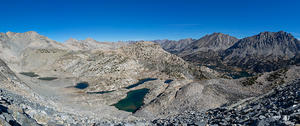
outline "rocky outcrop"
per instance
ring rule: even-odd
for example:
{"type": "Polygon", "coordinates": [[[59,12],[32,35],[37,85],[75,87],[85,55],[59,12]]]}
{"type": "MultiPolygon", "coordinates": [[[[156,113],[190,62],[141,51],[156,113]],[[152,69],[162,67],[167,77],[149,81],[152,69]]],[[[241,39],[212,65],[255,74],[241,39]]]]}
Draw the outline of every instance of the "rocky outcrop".
{"type": "Polygon", "coordinates": [[[2,95],[5,95],[2,93],[8,93],[3,90],[0,89],[0,125],[3,126],[22,126],[20,125],[29,126],[39,126],[39,125],[35,120],[25,113],[24,112],[20,112],[21,108],[19,111],[18,108],[16,108],[12,107],[12,104],[15,104],[11,101],[14,99],[10,98],[10,99],[2,95]]]}
{"type": "Polygon", "coordinates": [[[25,97],[11,92],[4,89],[0,88],[0,124],[3,124],[3,126],[11,126],[9,125],[15,126],[29,126],[52,125],[86,125],[103,124],[107,123],[103,120],[101,121],[97,120],[92,119],[94,118],[85,117],[80,115],[76,115],[65,112],[58,111],[50,107],[43,105],[39,104],[41,103],[45,103],[46,101],[33,102],[33,101],[25,97]]]}
{"type": "Polygon", "coordinates": [[[200,70],[201,69],[186,62],[182,59],[181,58],[166,52],[157,44],[155,44],[151,42],[142,42],[138,43],[135,43],[123,48],[124,52],[125,53],[136,58],[146,67],[150,69],[154,69],[158,70],[178,79],[182,78],[189,79],[200,79],[200,80],[205,78],[208,77],[203,74],[200,70]]]}
{"type": "Polygon", "coordinates": [[[67,75],[83,79],[86,81],[97,84],[96,89],[109,90],[116,90],[116,89],[128,86],[133,83],[139,79],[150,77],[154,78],[167,79],[169,78],[181,80],[184,79],[196,79],[200,80],[208,78],[215,78],[219,76],[217,72],[212,72],[209,68],[206,69],[191,65],[182,59],[165,51],[157,44],[150,42],[139,42],[137,43],[132,43],[122,47],[116,50],[108,50],[110,51],[100,50],[87,51],[69,52],[65,53],[59,57],[54,60],[53,64],[46,65],[38,68],[40,69],[35,72],[42,71],[49,71],[53,72],[57,74],[69,74],[67,75]]]}
{"type": "Polygon", "coordinates": [[[245,86],[246,87],[250,87],[251,89],[252,90],[260,94],[262,94],[266,93],[280,85],[285,83],[290,82],[299,78],[300,74],[300,67],[298,66],[289,66],[288,68],[284,68],[274,71],[270,72],[266,72],[262,74],[260,74],[253,76],[245,78],[238,79],[241,85],[245,86]]]}

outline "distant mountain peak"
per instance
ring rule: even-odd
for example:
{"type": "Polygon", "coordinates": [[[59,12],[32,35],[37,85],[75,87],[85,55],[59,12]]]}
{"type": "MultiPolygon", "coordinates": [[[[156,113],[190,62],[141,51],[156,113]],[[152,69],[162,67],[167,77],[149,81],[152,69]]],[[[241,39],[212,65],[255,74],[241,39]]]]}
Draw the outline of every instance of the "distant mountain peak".
{"type": "MultiPolygon", "coordinates": [[[[258,64],[258,61],[269,62],[270,67],[260,67],[259,69],[264,70],[262,69],[267,69],[271,70],[276,69],[276,65],[274,63],[274,67],[271,67],[273,62],[282,61],[288,60],[294,57],[299,53],[300,49],[300,42],[289,33],[282,31],[278,31],[280,32],[262,32],[256,35],[239,40],[238,42],[231,47],[225,51],[225,60],[231,64],[238,65],[242,66],[246,64],[249,66],[256,65],[258,64]]],[[[283,63],[279,63],[279,65],[283,65],[283,63]]]]}
{"type": "Polygon", "coordinates": [[[226,35],[226,34],[219,32],[214,32],[211,34],[208,35],[218,35],[216,36],[221,35],[226,35]]]}
{"type": "Polygon", "coordinates": [[[294,43],[298,40],[291,34],[283,31],[275,32],[271,32],[265,31],[267,32],[262,32],[256,35],[242,39],[233,46],[232,48],[239,48],[243,47],[252,46],[256,48],[260,48],[262,49],[266,48],[264,46],[270,45],[268,46],[274,46],[279,45],[284,43],[289,44],[287,45],[277,46],[280,47],[286,46],[290,45],[293,46],[296,44],[294,43]]]}
{"type": "Polygon", "coordinates": [[[212,50],[216,51],[220,50],[224,50],[231,46],[236,42],[238,41],[238,39],[229,35],[221,33],[219,33],[215,32],[215,33],[210,34],[203,37],[198,40],[191,43],[190,47],[187,48],[192,49],[195,51],[195,49],[198,50],[212,50]]]}
{"type": "Polygon", "coordinates": [[[265,31],[267,32],[262,32],[256,35],[249,37],[243,39],[246,40],[254,44],[255,43],[259,43],[266,44],[270,45],[278,43],[283,43],[287,42],[296,41],[297,39],[291,34],[287,32],[281,31],[275,32],[271,32],[265,31]]]}
{"type": "Polygon", "coordinates": [[[256,36],[263,36],[270,37],[275,36],[273,37],[277,36],[288,37],[293,37],[293,35],[287,32],[283,31],[274,32],[264,31],[266,32],[261,32],[256,36]]]}

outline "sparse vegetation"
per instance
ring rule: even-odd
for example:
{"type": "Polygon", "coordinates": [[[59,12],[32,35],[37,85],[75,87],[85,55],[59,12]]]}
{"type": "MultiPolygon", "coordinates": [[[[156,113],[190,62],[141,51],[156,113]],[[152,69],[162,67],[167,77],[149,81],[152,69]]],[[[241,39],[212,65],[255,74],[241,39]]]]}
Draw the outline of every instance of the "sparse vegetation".
{"type": "Polygon", "coordinates": [[[274,81],[278,79],[281,79],[283,75],[287,72],[287,69],[286,68],[276,71],[273,72],[273,73],[268,76],[267,81],[274,81]]]}
{"type": "Polygon", "coordinates": [[[254,84],[255,84],[258,77],[259,76],[254,76],[252,77],[248,77],[246,80],[242,81],[242,85],[245,86],[250,86],[254,84]]]}

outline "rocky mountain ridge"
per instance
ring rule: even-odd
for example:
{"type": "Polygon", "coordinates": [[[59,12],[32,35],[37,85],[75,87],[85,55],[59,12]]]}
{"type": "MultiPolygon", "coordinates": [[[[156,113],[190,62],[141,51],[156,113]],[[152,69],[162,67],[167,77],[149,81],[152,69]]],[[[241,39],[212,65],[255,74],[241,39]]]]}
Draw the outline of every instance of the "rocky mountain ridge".
{"type": "MultiPolygon", "coordinates": [[[[182,49],[182,51],[173,53],[181,57],[185,60],[199,65],[223,67],[225,69],[240,69],[251,72],[263,72],[268,71],[268,72],[279,69],[286,66],[291,65],[297,64],[299,62],[300,42],[294,37],[289,33],[282,31],[277,32],[262,32],[257,35],[252,36],[241,39],[237,39],[228,35],[225,35],[221,33],[216,33],[209,35],[203,37],[198,40],[191,43],[182,49]]],[[[163,44],[160,45],[164,46],[163,44]]]]}
{"type": "Polygon", "coordinates": [[[276,70],[285,66],[289,65],[289,63],[300,51],[300,41],[295,38],[289,33],[284,32],[280,31],[278,32],[263,32],[257,35],[245,38],[240,40],[234,45],[226,50],[223,57],[225,63],[229,65],[233,65],[247,68],[258,72],[271,71],[276,70]]]}

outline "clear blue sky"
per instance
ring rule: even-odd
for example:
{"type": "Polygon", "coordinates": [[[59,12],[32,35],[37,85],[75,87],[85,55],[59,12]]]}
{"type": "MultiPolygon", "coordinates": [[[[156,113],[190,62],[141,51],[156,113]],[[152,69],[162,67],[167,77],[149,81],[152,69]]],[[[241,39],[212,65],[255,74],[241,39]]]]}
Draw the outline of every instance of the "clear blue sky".
{"type": "Polygon", "coordinates": [[[199,38],[206,34],[214,32],[220,32],[232,35],[239,38],[256,34],[263,31],[276,31],[283,30],[292,33],[295,37],[300,38],[300,0],[0,0],[0,7],[1,14],[0,19],[0,32],[5,32],[10,31],[15,32],[36,31],[41,34],[58,41],[65,41],[71,37],[77,39],[83,39],[90,37],[100,41],[137,40],[169,39],[194,38],[199,38]]]}

